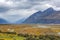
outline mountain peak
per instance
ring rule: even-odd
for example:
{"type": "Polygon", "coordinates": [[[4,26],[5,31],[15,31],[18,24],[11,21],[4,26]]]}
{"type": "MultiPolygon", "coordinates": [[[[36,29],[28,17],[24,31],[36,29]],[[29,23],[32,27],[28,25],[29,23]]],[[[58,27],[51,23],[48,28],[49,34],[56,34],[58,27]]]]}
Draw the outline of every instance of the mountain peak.
{"type": "Polygon", "coordinates": [[[51,7],[46,10],[55,10],[51,7]]]}
{"type": "Polygon", "coordinates": [[[54,12],[55,10],[51,7],[47,9],[43,12],[54,12]]]}

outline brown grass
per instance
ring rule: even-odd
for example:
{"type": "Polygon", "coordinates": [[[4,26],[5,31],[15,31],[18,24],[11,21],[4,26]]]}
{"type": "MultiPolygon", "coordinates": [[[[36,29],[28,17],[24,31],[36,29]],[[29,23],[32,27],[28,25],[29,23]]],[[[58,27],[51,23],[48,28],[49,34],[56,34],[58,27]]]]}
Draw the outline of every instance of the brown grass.
{"type": "Polygon", "coordinates": [[[9,30],[7,29],[13,29],[16,33],[20,34],[18,33],[24,33],[25,34],[26,33],[36,35],[44,34],[49,33],[56,33],[60,32],[60,25],[40,25],[38,24],[39,25],[36,24],[31,25],[33,24],[27,24],[15,25],[2,25],[1,23],[0,28],[0,30],[4,32],[8,32],[9,30]],[[39,27],[38,26],[38,25],[41,26],[48,26],[46,28],[44,27],[45,28],[39,27]]]}

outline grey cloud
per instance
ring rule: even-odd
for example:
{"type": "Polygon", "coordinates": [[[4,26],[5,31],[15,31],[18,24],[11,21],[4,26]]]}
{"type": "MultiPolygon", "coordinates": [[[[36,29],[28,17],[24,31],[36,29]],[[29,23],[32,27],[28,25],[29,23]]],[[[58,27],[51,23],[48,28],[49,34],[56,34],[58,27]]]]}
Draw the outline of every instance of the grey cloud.
{"type": "Polygon", "coordinates": [[[3,13],[8,11],[10,9],[8,7],[0,6],[0,13],[3,13]]]}
{"type": "MultiPolygon", "coordinates": [[[[59,3],[57,3],[55,0],[52,1],[52,0],[27,0],[27,1],[24,1],[24,0],[6,0],[6,1],[13,1],[14,4],[15,4],[15,6],[12,5],[12,7],[9,8],[9,7],[6,6],[6,7],[3,7],[2,6],[0,7],[0,12],[5,12],[11,9],[15,9],[16,11],[18,8],[19,10],[24,9],[25,10],[25,9],[30,9],[33,8],[35,6],[39,5],[39,6],[50,3],[51,5],[56,5],[56,6],[59,6],[59,3]],[[23,1],[22,3],[21,1],[23,1]],[[53,4],[51,4],[52,2],[53,4]],[[18,2],[18,3],[15,3],[18,2]],[[55,4],[54,3],[55,3],[55,4]]],[[[43,7],[41,7],[42,9],[43,7]]],[[[36,8],[39,9],[39,8],[36,8]]],[[[60,2],[60,1],[59,1],[60,2]]]]}
{"type": "Polygon", "coordinates": [[[39,2],[48,1],[46,0],[26,0],[28,1],[20,0],[9,0],[14,2],[13,3],[17,6],[15,6],[11,5],[13,6],[12,9],[29,9],[37,5],[43,5],[39,2]],[[22,1],[24,2],[21,2],[22,1]],[[16,3],[17,2],[19,3],[16,3]]]}
{"type": "Polygon", "coordinates": [[[31,2],[43,1],[46,1],[44,0],[28,0],[31,2]]]}
{"type": "Polygon", "coordinates": [[[33,7],[34,5],[27,3],[25,3],[21,5],[19,3],[19,5],[14,8],[16,9],[29,9],[33,7]]]}
{"type": "MultiPolygon", "coordinates": [[[[28,1],[20,0],[11,0],[9,1],[13,1],[14,4],[18,6],[14,7],[11,8],[13,9],[29,9],[37,5],[41,5],[48,4],[54,5],[60,7],[59,3],[60,5],[60,0],[59,2],[57,1],[56,3],[56,0],[26,0],[28,1]],[[21,2],[22,1],[24,2],[21,2]],[[16,3],[17,2],[19,3],[16,3]],[[42,2],[43,2],[43,3],[42,4],[42,2]]],[[[13,5],[12,4],[12,6],[13,6],[13,5]]]]}
{"type": "Polygon", "coordinates": [[[13,1],[22,1],[20,0],[10,0],[13,1]]]}
{"type": "Polygon", "coordinates": [[[27,0],[30,2],[34,2],[35,3],[47,1],[52,1],[50,0],[27,0]]]}
{"type": "Polygon", "coordinates": [[[53,4],[51,4],[57,6],[55,7],[60,7],[60,0],[51,0],[53,4]]]}

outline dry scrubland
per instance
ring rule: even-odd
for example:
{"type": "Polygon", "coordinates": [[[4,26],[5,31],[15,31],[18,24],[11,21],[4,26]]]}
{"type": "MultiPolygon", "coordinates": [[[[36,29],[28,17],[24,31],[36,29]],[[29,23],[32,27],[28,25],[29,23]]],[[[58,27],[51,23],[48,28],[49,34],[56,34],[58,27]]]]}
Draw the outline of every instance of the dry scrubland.
{"type": "Polygon", "coordinates": [[[52,34],[56,35],[60,35],[60,25],[45,25],[35,24],[31,25],[33,24],[24,24],[16,25],[12,25],[8,24],[10,25],[4,24],[5,25],[1,24],[0,26],[0,30],[3,32],[12,32],[10,31],[15,32],[18,34],[23,33],[21,34],[26,34],[39,35],[43,35],[48,34],[48,35],[52,34]]]}
{"type": "Polygon", "coordinates": [[[24,24],[16,25],[12,25],[8,24],[10,25],[4,24],[0,24],[0,40],[60,40],[60,25],[46,25],[34,24],[24,24]]]}

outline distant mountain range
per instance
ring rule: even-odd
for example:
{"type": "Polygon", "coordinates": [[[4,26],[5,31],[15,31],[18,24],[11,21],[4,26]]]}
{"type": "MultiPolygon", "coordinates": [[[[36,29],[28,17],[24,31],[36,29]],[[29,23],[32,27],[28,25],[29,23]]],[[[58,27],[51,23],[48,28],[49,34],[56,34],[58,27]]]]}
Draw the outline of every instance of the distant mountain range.
{"type": "Polygon", "coordinates": [[[8,22],[4,19],[0,18],[0,24],[8,24],[8,22]]]}
{"type": "Polygon", "coordinates": [[[57,11],[52,8],[50,8],[46,9],[46,10],[42,12],[43,11],[39,11],[33,14],[26,19],[22,19],[17,21],[13,23],[9,23],[7,20],[0,18],[0,24],[60,24],[60,11],[57,11]]]}
{"type": "Polygon", "coordinates": [[[24,21],[23,23],[28,24],[28,23],[31,24],[60,24],[60,11],[57,11],[52,8],[48,8],[47,10],[43,11],[44,12],[39,11],[33,14],[24,21]]]}

